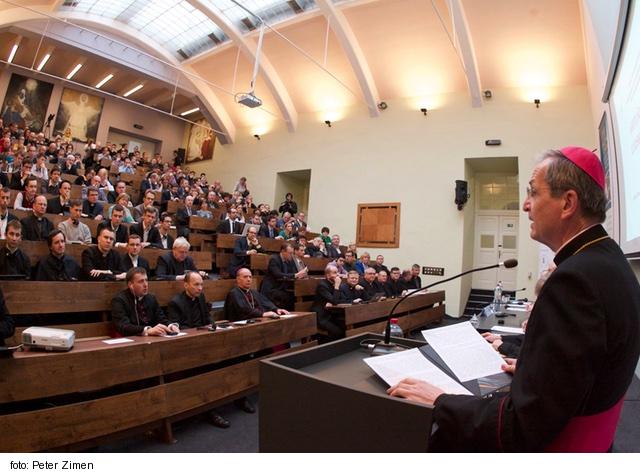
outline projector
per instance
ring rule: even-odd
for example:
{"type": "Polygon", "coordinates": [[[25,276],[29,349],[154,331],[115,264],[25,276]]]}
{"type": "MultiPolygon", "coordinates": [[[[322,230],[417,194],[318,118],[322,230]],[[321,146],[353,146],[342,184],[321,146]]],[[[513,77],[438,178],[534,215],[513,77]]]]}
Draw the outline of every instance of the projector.
{"type": "Polygon", "coordinates": [[[75,332],[72,330],[57,329],[44,327],[30,327],[22,332],[22,341],[25,346],[52,351],[68,351],[73,347],[75,339],[75,332]]]}
{"type": "Polygon", "coordinates": [[[262,100],[257,97],[252,93],[246,93],[240,94],[236,97],[238,103],[242,104],[250,108],[254,108],[258,107],[262,105],[262,100]]]}

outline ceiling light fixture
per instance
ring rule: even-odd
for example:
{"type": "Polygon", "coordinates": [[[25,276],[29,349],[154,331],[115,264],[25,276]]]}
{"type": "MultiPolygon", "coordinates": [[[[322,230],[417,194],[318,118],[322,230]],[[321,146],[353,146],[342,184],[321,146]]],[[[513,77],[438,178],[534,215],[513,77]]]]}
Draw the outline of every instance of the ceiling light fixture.
{"type": "Polygon", "coordinates": [[[124,94],[123,95],[125,98],[129,96],[138,91],[144,87],[144,84],[140,84],[130,90],[124,94]]]}
{"type": "Polygon", "coordinates": [[[74,68],[67,76],[66,78],[69,80],[72,79],[75,74],[81,69],[83,65],[82,63],[78,63],[74,68]]]}
{"type": "Polygon", "coordinates": [[[428,112],[427,108],[423,108],[425,107],[421,108],[420,111],[424,114],[422,115],[427,116],[427,110],[428,112]]]}
{"type": "Polygon", "coordinates": [[[539,108],[540,106],[541,100],[537,98],[535,100],[534,98],[534,103],[536,106],[536,108],[539,108]]]}
{"type": "Polygon", "coordinates": [[[332,125],[331,121],[329,120],[325,120],[324,122],[327,126],[328,127],[330,128],[332,125]]]}
{"type": "Polygon", "coordinates": [[[10,63],[12,62],[17,52],[19,46],[18,44],[14,44],[14,46],[13,46],[9,56],[7,62],[10,63]]]}
{"type": "Polygon", "coordinates": [[[50,53],[47,53],[42,60],[37,68],[37,71],[41,71],[44,67],[48,61],[50,59],[51,55],[50,53]]]}
{"type": "Polygon", "coordinates": [[[382,111],[386,110],[388,108],[388,104],[386,102],[382,101],[377,104],[377,108],[382,111]]]}
{"type": "Polygon", "coordinates": [[[113,74],[109,74],[100,81],[95,87],[99,89],[100,88],[107,82],[113,78],[114,76],[113,74]]]}
{"type": "Polygon", "coordinates": [[[180,116],[185,116],[198,111],[201,110],[197,107],[192,109],[191,109],[184,112],[180,113],[180,116]]]}
{"type": "Polygon", "coordinates": [[[259,142],[261,139],[261,138],[259,134],[254,134],[253,137],[256,138],[259,142]]]}

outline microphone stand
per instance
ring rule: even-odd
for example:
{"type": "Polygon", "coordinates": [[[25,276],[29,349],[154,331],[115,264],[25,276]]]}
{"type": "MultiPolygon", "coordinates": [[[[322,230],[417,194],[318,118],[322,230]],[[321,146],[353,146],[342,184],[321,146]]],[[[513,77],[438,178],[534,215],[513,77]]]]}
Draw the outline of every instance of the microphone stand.
{"type": "Polygon", "coordinates": [[[390,332],[391,320],[398,306],[411,295],[419,292],[424,291],[437,285],[442,284],[461,277],[474,272],[498,268],[498,267],[503,266],[510,268],[517,266],[517,260],[506,260],[510,264],[505,264],[505,262],[500,262],[496,264],[478,268],[471,269],[446,279],[439,281],[437,281],[424,287],[412,290],[406,293],[404,296],[400,297],[391,310],[388,316],[384,340],[378,342],[371,347],[371,355],[374,356],[384,355],[404,350],[404,348],[390,341],[390,332]]]}

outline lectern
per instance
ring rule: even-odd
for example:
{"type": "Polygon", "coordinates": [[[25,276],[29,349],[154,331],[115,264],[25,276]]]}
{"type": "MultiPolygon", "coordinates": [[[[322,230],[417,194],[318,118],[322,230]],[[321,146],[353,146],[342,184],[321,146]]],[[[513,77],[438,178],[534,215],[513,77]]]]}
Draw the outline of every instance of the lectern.
{"type": "MultiPolygon", "coordinates": [[[[382,340],[382,335],[365,333],[330,343],[263,361],[260,365],[260,406],[259,447],[261,452],[423,452],[427,450],[433,410],[420,404],[388,396],[386,392],[387,386],[362,360],[371,355],[359,345],[365,340],[382,340]]],[[[392,339],[397,343],[413,348],[423,346],[426,342],[404,339],[392,339]]]]}

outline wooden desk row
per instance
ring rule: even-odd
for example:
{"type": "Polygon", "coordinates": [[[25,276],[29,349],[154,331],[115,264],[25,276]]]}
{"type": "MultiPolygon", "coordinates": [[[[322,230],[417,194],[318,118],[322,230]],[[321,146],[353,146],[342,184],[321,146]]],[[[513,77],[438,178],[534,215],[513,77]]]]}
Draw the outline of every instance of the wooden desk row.
{"type": "MultiPolygon", "coordinates": [[[[30,257],[32,266],[35,266],[41,259],[49,254],[49,250],[46,242],[42,241],[23,241],[20,245],[21,250],[30,257]]],[[[194,251],[190,251],[189,254],[192,258],[198,270],[210,272],[213,268],[212,259],[212,253],[208,252],[194,251]]],[[[157,260],[160,255],[165,254],[168,250],[153,248],[143,248],[140,255],[147,259],[152,270],[156,269],[157,260]]],[[[65,253],[75,259],[78,264],[81,265],[83,251],[93,245],[67,244],[65,253]]],[[[119,247],[114,249],[121,254],[125,254],[127,251],[125,247],[119,247]]],[[[0,247],[6,246],[6,240],[0,240],[0,247]]]]}
{"type": "MultiPolygon", "coordinates": [[[[73,450],[90,446],[111,435],[160,428],[168,442],[172,439],[171,422],[199,413],[254,391],[259,388],[258,363],[261,358],[249,358],[250,354],[293,341],[305,339],[316,332],[315,313],[301,313],[289,318],[277,320],[264,320],[260,323],[213,332],[187,330],[187,335],[173,338],[130,337],[134,342],[110,346],[101,341],[81,341],[68,353],[18,352],[13,359],[0,359],[0,402],[4,404],[3,412],[13,412],[0,416],[3,434],[0,438],[0,451],[73,450]]],[[[305,343],[297,349],[311,347],[312,343],[305,343]]]]}

